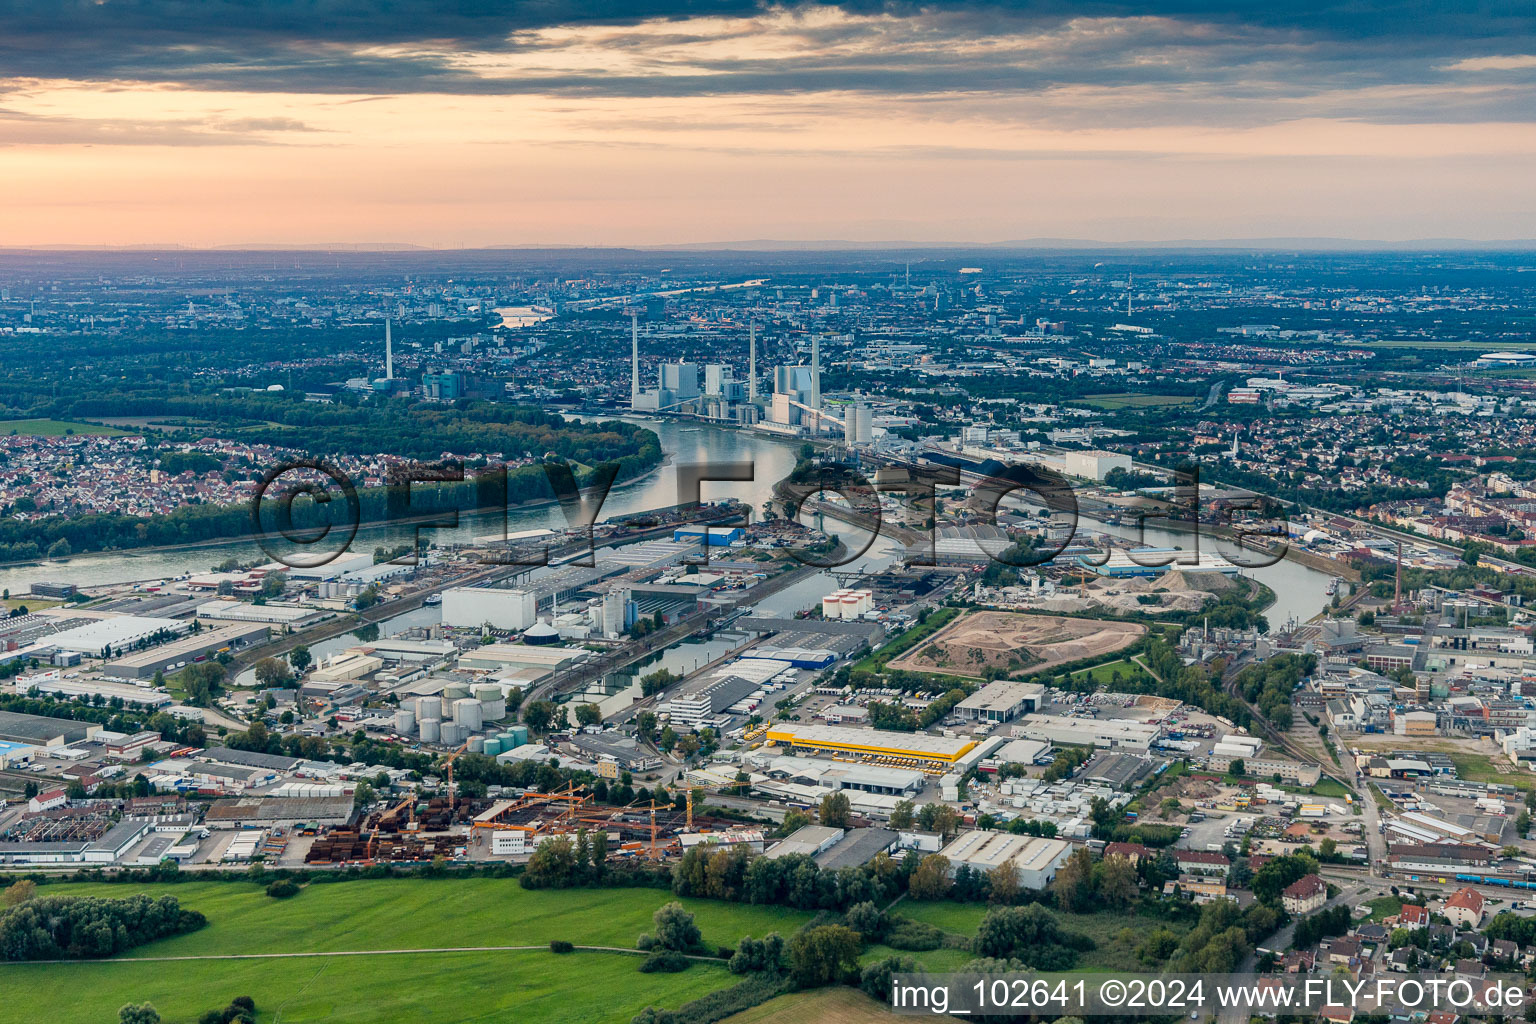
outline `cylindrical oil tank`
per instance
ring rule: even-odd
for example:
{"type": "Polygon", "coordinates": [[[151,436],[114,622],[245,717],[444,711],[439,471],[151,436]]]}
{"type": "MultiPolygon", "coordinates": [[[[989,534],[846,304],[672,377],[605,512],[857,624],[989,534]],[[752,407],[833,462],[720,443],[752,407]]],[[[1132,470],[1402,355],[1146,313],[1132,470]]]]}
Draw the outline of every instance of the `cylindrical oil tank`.
{"type": "Polygon", "coordinates": [[[442,699],[449,704],[460,699],[469,698],[470,692],[468,685],[458,684],[450,684],[445,686],[442,692],[442,699]]]}
{"type": "Polygon", "coordinates": [[[484,722],[495,722],[505,718],[507,714],[506,701],[498,696],[495,700],[482,701],[482,718],[484,722]]]}
{"type": "Polygon", "coordinates": [[[483,684],[472,687],[472,696],[484,702],[495,700],[503,697],[503,692],[500,686],[492,684],[483,684]]]}
{"type": "Polygon", "coordinates": [[[514,725],[510,731],[514,740],[515,746],[520,746],[528,743],[530,739],[529,728],[525,725],[514,725]]]}
{"type": "Polygon", "coordinates": [[[419,720],[420,737],[423,742],[430,743],[441,743],[441,720],[436,718],[423,718],[419,720]]]}
{"type": "Polygon", "coordinates": [[[415,714],[410,708],[400,708],[394,713],[394,731],[401,735],[410,735],[415,729],[415,714]]]}
{"type": "Polygon", "coordinates": [[[416,714],[419,719],[433,718],[441,720],[442,716],[442,701],[440,697],[434,696],[424,696],[418,698],[416,702],[416,714]]]}
{"type": "Polygon", "coordinates": [[[483,753],[484,749],[484,742],[481,737],[475,736],[468,739],[468,750],[472,753],[483,753]]]}
{"type": "Polygon", "coordinates": [[[442,744],[446,746],[457,747],[463,744],[468,734],[462,725],[452,722],[445,721],[441,726],[440,731],[442,744]]]}
{"type": "Polygon", "coordinates": [[[484,740],[482,753],[493,757],[500,754],[503,749],[499,737],[491,737],[484,740]]]}
{"type": "Polygon", "coordinates": [[[479,731],[483,726],[483,703],[473,698],[464,698],[454,702],[454,722],[471,732],[479,731]]]}

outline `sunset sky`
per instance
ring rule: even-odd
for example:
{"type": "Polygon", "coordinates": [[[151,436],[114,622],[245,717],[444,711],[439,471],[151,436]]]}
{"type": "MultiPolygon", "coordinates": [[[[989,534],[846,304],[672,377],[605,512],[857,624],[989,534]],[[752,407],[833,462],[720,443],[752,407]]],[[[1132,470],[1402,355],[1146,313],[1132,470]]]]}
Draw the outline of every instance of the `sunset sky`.
{"type": "Polygon", "coordinates": [[[0,244],[410,243],[446,247],[510,244],[656,244],[760,239],[973,242],[1053,237],[1117,241],[1292,236],[1507,239],[1536,237],[1536,4],[1498,0],[1476,4],[1367,0],[1234,2],[765,5],[729,1],[352,3],[233,0],[0,0],[0,173],[7,199],[0,244]]]}

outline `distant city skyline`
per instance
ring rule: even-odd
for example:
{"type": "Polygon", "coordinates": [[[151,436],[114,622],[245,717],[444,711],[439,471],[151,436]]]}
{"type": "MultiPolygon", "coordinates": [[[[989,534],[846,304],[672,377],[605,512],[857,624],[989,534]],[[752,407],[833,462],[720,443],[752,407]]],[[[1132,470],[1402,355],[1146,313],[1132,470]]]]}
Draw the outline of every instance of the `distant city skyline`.
{"type": "Polygon", "coordinates": [[[1386,2],[1361,11],[1315,2],[1219,9],[1192,2],[964,3],[931,8],[858,2],[777,7],[740,2],[544,4],[465,14],[414,1],[380,7],[213,3],[16,3],[0,13],[0,157],[10,200],[0,245],[297,245],[402,243],[430,247],[711,244],[765,240],[984,244],[1050,238],[1118,243],[1188,239],[1536,239],[1536,204],[1528,184],[1536,150],[1536,10],[1516,3],[1483,4],[1474,17],[1447,3],[1386,2]]]}

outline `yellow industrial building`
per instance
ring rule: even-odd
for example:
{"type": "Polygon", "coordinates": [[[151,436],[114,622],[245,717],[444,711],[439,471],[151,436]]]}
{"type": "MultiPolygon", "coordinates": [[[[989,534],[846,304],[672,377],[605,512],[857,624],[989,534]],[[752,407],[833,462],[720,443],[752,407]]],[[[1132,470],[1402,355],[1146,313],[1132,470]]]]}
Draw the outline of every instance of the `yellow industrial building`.
{"type": "Polygon", "coordinates": [[[851,757],[884,764],[935,771],[948,770],[961,757],[977,745],[971,737],[949,737],[918,733],[906,733],[811,724],[777,723],[767,728],[767,742],[789,747],[797,752],[820,756],[851,757]]]}

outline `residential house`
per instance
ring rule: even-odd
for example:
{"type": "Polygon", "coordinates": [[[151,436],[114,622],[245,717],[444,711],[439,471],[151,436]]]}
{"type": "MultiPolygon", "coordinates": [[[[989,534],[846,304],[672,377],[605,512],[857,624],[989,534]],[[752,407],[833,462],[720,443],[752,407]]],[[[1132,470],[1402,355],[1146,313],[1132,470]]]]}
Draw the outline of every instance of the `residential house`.
{"type": "Polygon", "coordinates": [[[1292,915],[1306,914],[1318,909],[1327,901],[1327,886],[1320,876],[1310,873],[1286,887],[1282,892],[1282,905],[1286,912],[1292,915]]]}
{"type": "Polygon", "coordinates": [[[1484,916],[1485,900],[1481,893],[1471,887],[1463,887],[1445,901],[1442,911],[1447,919],[1460,928],[1476,929],[1481,925],[1484,916]]]}

